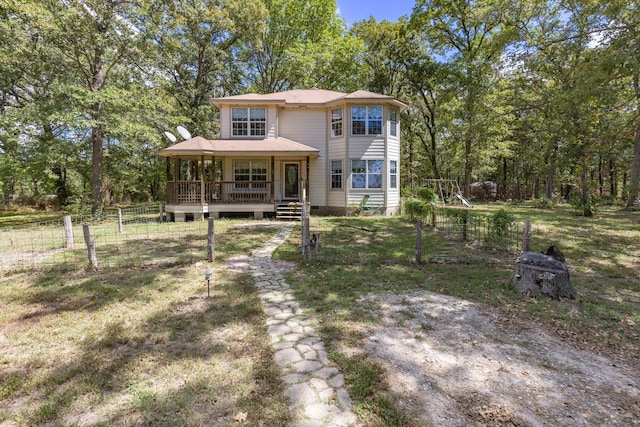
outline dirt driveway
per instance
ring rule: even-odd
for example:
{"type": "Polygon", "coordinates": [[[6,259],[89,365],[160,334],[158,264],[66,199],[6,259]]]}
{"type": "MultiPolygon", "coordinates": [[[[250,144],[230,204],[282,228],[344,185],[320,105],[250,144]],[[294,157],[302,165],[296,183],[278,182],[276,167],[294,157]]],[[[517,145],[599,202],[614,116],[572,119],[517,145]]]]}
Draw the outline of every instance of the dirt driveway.
{"type": "Polygon", "coordinates": [[[470,302],[425,291],[401,295],[373,295],[359,300],[359,308],[380,320],[379,324],[365,331],[367,337],[364,347],[348,349],[351,354],[363,352],[386,367],[389,385],[401,398],[402,404],[417,422],[440,426],[640,426],[640,373],[605,356],[574,348],[534,327],[510,327],[493,314],[482,313],[470,302]]]}

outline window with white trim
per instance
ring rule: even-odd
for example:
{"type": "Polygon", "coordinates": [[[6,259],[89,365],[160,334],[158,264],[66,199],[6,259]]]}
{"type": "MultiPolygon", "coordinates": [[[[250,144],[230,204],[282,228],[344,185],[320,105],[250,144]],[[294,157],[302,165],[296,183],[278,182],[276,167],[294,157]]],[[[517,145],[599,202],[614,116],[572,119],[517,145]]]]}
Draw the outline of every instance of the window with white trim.
{"type": "Polygon", "coordinates": [[[338,108],[331,111],[331,131],[332,137],[338,137],[343,135],[343,115],[342,108],[338,108]]]}
{"type": "Polygon", "coordinates": [[[263,188],[265,184],[264,183],[267,179],[267,160],[234,160],[234,181],[236,181],[236,188],[253,188],[258,187],[263,188]]]}
{"type": "Polygon", "coordinates": [[[398,110],[396,109],[391,109],[390,112],[390,128],[389,133],[390,131],[390,136],[392,136],[396,137],[397,135],[398,115],[398,110]]]}
{"type": "Polygon", "coordinates": [[[383,160],[351,160],[351,188],[356,189],[377,189],[382,188],[382,178],[383,160]]]}
{"type": "Polygon", "coordinates": [[[397,189],[397,176],[398,172],[397,165],[397,161],[395,160],[390,160],[389,173],[390,173],[389,180],[389,187],[393,189],[397,189]]]}
{"type": "Polygon", "coordinates": [[[382,106],[353,106],[351,110],[351,135],[378,135],[382,134],[382,128],[383,110],[382,106]]]}
{"type": "Polygon", "coordinates": [[[342,189],[343,173],[342,160],[335,161],[331,161],[331,189],[342,189]]]}
{"type": "Polygon", "coordinates": [[[252,108],[232,108],[232,136],[265,136],[266,132],[266,108],[254,107],[252,108]]]}

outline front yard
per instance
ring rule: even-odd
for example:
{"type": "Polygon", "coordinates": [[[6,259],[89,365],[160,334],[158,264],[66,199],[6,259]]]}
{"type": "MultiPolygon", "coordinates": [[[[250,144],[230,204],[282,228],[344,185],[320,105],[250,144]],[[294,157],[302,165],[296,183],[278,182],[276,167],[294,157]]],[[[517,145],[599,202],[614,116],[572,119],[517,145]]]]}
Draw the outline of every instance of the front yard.
{"type": "MultiPolygon", "coordinates": [[[[437,407],[424,414],[408,379],[420,382],[419,395],[438,391],[442,402],[452,404],[451,420],[499,425],[500,419],[531,426],[495,396],[466,390],[467,396],[455,396],[437,381],[466,382],[458,371],[440,377],[423,369],[424,359],[412,365],[417,369],[403,376],[395,353],[426,355],[434,364],[444,357],[460,358],[467,355],[485,369],[513,369],[507,360],[515,354],[491,345],[498,340],[505,346],[547,335],[548,352],[575,354],[590,368],[583,350],[595,357],[606,356],[615,366],[603,366],[596,376],[615,368],[617,375],[635,371],[627,383],[603,397],[618,405],[616,423],[640,418],[638,386],[640,365],[640,264],[638,214],[604,210],[591,220],[573,216],[563,208],[546,211],[514,206],[499,206],[533,222],[532,250],[542,250],[554,243],[564,252],[580,300],[562,301],[522,298],[507,285],[517,254],[488,250],[476,244],[447,240],[435,231],[425,231],[425,260],[440,255],[424,265],[414,265],[414,225],[403,218],[312,218],[312,232],[320,232],[321,250],[307,263],[300,261],[299,227],[273,256],[298,263],[287,277],[303,307],[321,323],[321,333],[331,357],[343,370],[355,409],[364,425],[421,426],[432,422],[437,407]],[[463,321],[474,309],[479,325],[463,321]],[[458,335],[447,334],[450,325],[459,325],[458,335]],[[447,352],[439,353],[445,338],[450,340],[447,352]],[[393,356],[379,351],[385,348],[398,348],[393,356]],[[455,314],[457,306],[461,319],[439,320],[455,314]],[[478,362],[491,357],[493,365],[478,362]],[[391,338],[400,340],[390,347],[391,338]]],[[[289,415],[259,301],[249,277],[224,271],[224,260],[257,249],[273,235],[273,229],[234,227],[237,221],[216,221],[216,258],[210,299],[206,299],[205,262],[164,262],[160,253],[154,253],[158,260],[143,267],[110,268],[90,273],[83,264],[69,271],[23,272],[0,276],[0,425],[287,425],[289,415]]],[[[520,381],[527,382],[527,375],[572,374],[551,354],[518,371],[520,381]]],[[[563,425],[552,413],[546,419],[563,425]]]]}

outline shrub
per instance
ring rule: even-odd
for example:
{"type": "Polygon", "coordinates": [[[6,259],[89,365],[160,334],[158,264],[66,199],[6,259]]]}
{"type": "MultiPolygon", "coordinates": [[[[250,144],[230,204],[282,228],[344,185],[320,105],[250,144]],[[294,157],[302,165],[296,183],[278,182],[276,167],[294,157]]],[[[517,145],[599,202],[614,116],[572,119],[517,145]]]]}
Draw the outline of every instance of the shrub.
{"type": "Polygon", "coordinates": [[[571,204],[573,208],[574,214],[580,216],[591,217],[596,210],[598,204],[598,200],[595,196],[589,195],[584,198],[582,192],[578,191],[574,191],[571,196],[571,204]]]}
{"type": "Polygon", "coordinates": [[[534,203],[534,207],[540,209],[549,209],[554,207],[555,203],[553,199],[548,199],[550,198],[542,197],[544,198],[537,199],[534,203]]]}
{"type": "Polygon", "coordinates": [[[515,227],[516,223],[516,219],[514,215],[502,209],[500,209],[492,215],[491,219],[489,235],[489,242],[497,245],[501,247],[506,247],[507,245],[508,238],[515,227]]]}

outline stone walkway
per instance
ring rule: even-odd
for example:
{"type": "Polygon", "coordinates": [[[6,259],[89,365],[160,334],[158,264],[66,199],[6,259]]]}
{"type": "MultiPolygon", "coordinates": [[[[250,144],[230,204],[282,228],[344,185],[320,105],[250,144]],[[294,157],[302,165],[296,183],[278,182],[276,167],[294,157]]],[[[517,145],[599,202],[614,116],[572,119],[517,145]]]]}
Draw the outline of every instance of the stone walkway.
{"type": "Polygon", "coordinates": [[[282,369],[286,395],[290,401],[289,405],[294,421],[290,427],[358,426],[357,419],[351,408],[351,399],[344,386],[344,378],[335,365],[331,363],[327,356],[324,345],[314,328],[314,321],[304,314],[287,283],[271,258],[273,251],[286,240],[295,224],[281,224],[278,233],[260,249],[254,251],[244,266],[234,265],[246,271],[254,277],[256,286],[267,317],[267,326],[275,352],[274,361],[282,369]]]}

